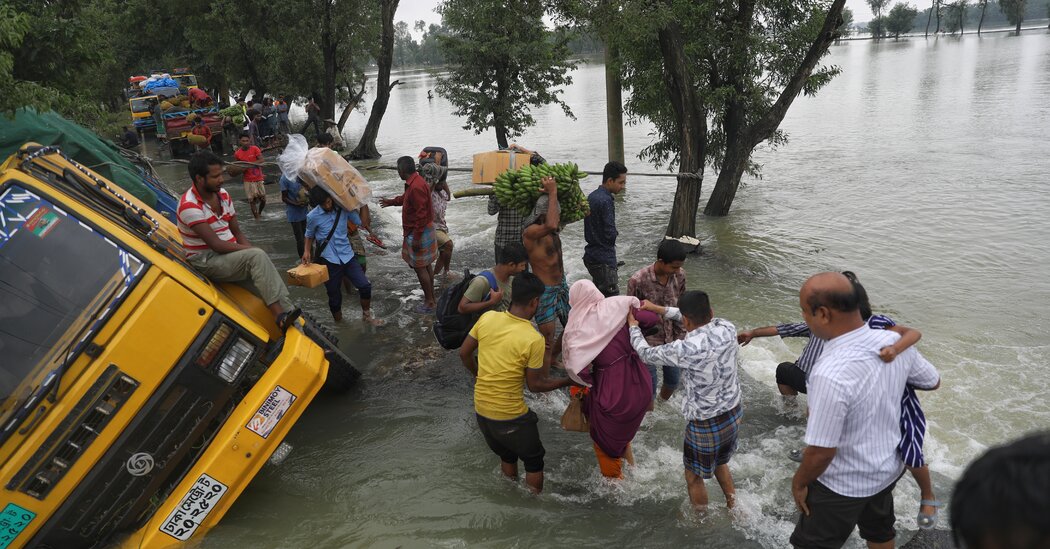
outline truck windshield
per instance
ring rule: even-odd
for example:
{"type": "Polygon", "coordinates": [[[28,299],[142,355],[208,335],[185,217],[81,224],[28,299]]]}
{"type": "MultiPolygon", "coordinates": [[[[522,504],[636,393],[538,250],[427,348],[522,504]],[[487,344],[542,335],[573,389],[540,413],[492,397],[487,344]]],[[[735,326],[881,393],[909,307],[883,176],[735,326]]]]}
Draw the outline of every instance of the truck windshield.
{"type": "Polygon", "coordinates": [[[151,99],[156,99],[156,96],[149,96],[147,97],[135,98],[130,101],[131,111],[134,113],[150,112],[151,107],[150,102],[151,99]]]}
{"type": "Polygon", "coordinates": [[[144,270],[142,262],[108,238],[22,186],[12,185],[0,192],[0,424],[6,424],[44,377],[65,361],[77,355],[101,327],[144,270]]]}
{"type": "Polygon", "coordinates": [[[195,87],[198,85],[196,80],[195,75],[176,75],[172,77],[178,84],[180,88],[184,88],[195,87]]]}

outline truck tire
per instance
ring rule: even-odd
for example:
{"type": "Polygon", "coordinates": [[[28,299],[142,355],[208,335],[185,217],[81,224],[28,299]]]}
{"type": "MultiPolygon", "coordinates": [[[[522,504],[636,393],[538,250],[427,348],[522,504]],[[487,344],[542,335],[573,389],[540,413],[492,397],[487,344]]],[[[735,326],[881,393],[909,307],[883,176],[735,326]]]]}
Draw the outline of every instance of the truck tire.
{"type": "Polygon", "coordinates": [[[324,350],[325,356],[329,362],[329,367],[324,387],[328,391],[334,393],[345,393],[355,385],[361,374],[346,355],[339,350],[337,337],[327,328],[319,323],[309,314],[304,312],[303,316],[305,323],[304,333],[324,350]]]}

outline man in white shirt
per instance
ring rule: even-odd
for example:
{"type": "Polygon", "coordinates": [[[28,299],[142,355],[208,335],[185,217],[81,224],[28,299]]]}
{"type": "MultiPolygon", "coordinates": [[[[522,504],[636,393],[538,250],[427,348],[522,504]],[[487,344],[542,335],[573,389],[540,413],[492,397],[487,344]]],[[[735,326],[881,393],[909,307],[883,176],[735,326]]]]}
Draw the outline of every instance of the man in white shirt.
{"type": "Polygon", "coordinates": [[[902,353],[890,364],[882,363],[878,350],[893,343],[901,336],[891,331],[870,329],[862,319],[859,310],[859,296],[850,281],[840,273],[821,273],[808,279],[800,291],[800,304],[804,319],[814,336],[827,341],[822,355],[814,365],[808,381],[810,412],[806,432],[803,460],[792,481],[793,496],[802,513],[790,540],[793,546],[804,548],[837,548],[842,546],[856,526],[870,548],[894,548],[894,514],[892,490],[905,468],[896,446],[900,438],[901,395],[906,385],[923,390],[938,389],[940,381],[937,371],[913,347],[902,353]]]}

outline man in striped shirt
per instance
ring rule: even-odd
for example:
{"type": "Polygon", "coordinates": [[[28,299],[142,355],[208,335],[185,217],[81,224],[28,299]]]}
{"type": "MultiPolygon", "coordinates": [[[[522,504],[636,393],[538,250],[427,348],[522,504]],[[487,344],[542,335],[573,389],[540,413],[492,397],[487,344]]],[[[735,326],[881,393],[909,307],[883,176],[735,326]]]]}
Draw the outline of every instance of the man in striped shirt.
{"type": "Polygon", "coordinates": [[[259,248],[253,247],[239,227],[233,203],[228,193],[222,188],[223,178],[222,160],[208,150],[193,154],[188,165],[192,185],[181,198],[177,214],[178,228],[181,235],[188,262],[204,276],[215,282],[250,282],[274,315],[279,328],[284,332],[302,312],[298,308],[294,308],[289,300],[287,288],[267,254],[259,248]]]}
{"type": "Polygon", "coordinates": [[[815,337],[825,340],[823,351],[811,370],[808,381],[810,413],[807,424],[803,460],[792,480],[793,497],[802,512],[790,540],[793,546],[807,548],[842,547],[856,526],[870,548],[893,548],[895,534],[892,490],[905,468],[897,447],[900,437],[901,395],[907,385],[924,390],[934,390],[941,384],[937,370],[913,348],[909,348],[886,365],[880,357],[880,351],[898,340],[901,336],[893,331],[872,329],[861,319],[860,296],[855,286],[841,273],[821,273],[808,279],[800,291],[800,304],[804,320],[815,337]]]}
{"type": "MultiPolygon", "coordinates": [[[[776,371],[776,380],[780,393],[786,397],[793,397],[800,393],[807,394],[806,380],[814,364],[821,355],[826,341],[818,337],[814,337],[805,321],[797,323],[784,323],[740,332],[737,337],[738,343],[742,346],[747,345],[754,337],[765,337],[778,336],[782,338],[795,337],[805,337],[809,339],[796,362],[783,362],[778,365],[776,371]]],[[[870,327],[878,329],[888,329],[893,326],[893,322],[881,316],[875,315],[869,323],[870,327]]]]}

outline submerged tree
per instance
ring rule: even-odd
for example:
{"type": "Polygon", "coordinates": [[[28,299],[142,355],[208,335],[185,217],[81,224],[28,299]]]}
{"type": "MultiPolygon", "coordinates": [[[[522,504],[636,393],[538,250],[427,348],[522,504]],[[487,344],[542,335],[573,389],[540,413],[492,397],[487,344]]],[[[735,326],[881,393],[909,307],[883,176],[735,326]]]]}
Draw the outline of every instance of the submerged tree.
{"type": "Polygon", "coordinates": [[[388,105],[391,91],[398,81],[391,83],[390,78],[395,37],[394,17],[400,0],[381,0],[380,4],[381,10],[380,16],[381,30],[378,50],[375,54],[378,71],[376,85],[376,94],[369,117],[358,144],[350,154],[351,158],[358,159],[377,158],[381,156],[376,147],[376,141],[381,123],[388,105]]]}
{"type": "MultiPolygon", "coordinates": [[[[978,0],[981,9],[977,32],[979,36],[982,30],[983,24],[985,18],[988,2],[988,0],[978,0]]],[[[1050,4],[1048,4],[1048,11],[1050,11],[1050,4]]]]}
{"type": "Polygon", "coordinates": [[[947,11],[946,31],[953,34],[957,31],[961,34],[964,32],[964,27],[968,5],[967,0],[960,0],[949,4],[947,11]]]}
{"type": "Polygon", "coordinates": [[[905,3],[899,3],[892,8],[887,16],[886,25],[886,30],[887,34],[891,35],[898,40],[900,35],[910,32],[914,26],[914,21],[918,13],[917,9],[905,3]]]}
{"type": "Polygon", "coordinates": [[[541,0],[524,0],[508,3],[497,0],[446,0],[439,8],[449,34],[439,37],[449,69],[448,75],[439,79],[437,91],[456,107],[455,115],[466,117],[465,129],[472,129],[477,135],[492,127],[499,147],[508,147],[509,139],[519,135],[535,123],[529,109],[550,104],[559,105],[567,117],[573,118],[572,112],[560,97],[563,87],[573,82],[567,72],[576,66],[568,60],[569,54],[565,37],[558,39],[544,25],[545,6],[541,0]]]}
{"type": "Polygon", "coordinates": [[[1000,11],[1004,14],[1011,25],[1015,25],[1015,32],[1019,34],[1021,31],[1021,26],[1025,15],[1027,0],[999,0],[1000,11]]]}
{"type": "Polygon", "coordinates": [[[779,126],[795,98],[801,93],[813,94],[839,72],[835,67],[820,66],[820,60],[837,37],[844,0],[829,2],[819,0],[717,1],[670,0],[659,4],[641,1],[625,2],[617,15],[618,33],[612,33],[619,47],[625,86],[632,91],[625,107],[634,122],[644,119],[653,123],[655,141],[641,152],[641,156],[658,164],[666,164],[692,176],[679,178],[667,232],[669,236],[695,235],[695,225],[704,171],[709,164],[720,173],[703,213],[718,217],[728,214],[744,173],[759,174],[759,167],[751,158],[754,148],[764,143],[773,148],[787,141],[779,126]]]}

